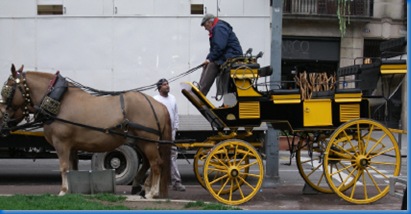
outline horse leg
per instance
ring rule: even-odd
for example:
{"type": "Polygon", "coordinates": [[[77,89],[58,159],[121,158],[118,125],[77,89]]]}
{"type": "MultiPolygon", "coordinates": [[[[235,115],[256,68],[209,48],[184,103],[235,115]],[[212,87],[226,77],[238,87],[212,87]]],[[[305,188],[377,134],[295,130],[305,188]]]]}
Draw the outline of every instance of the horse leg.
{"type": "Polygon", "coordinates": [[[60,148],[62,147],[55,146],[56,151],[58,155],[59,160],[60,170],[62,180],[62,184],[61,189],[59,193],[59,196],[64,196],[68,191],[68,184],[67,173],[69,169],[70,165],[70,149],[60,148]]]}
{"type": "Polygon", "coordinates": [[[156,144],[151,143],[149,147],[151,147],[146,150],[145,154],[147,155],[147,159],[149,160],[151,170],[149,175],[144,184],[146,193],[145,196],[148,199],[159,197],[160,187],[161,166],[162,162],[156,144]]]}
{"type": "Polygon", "coordinates": [[[141,158],[142,156],[142,165],[133,181],[132,186],[131,194],[134,195],[139,194],[143,196],[145,195],[145,191],[141,191],[143,190],[144,180],[147,172],[149,168],[149,162],[145,155],[142,154],[144,153],[139,152],[141,158]]]}
{"type": "Polygon", "coordinates": [[[73,170],[78,170],[78,165],[79,159],[77,154],[77,150],[72,150],[70,153],[70,169],[73,170]]]}

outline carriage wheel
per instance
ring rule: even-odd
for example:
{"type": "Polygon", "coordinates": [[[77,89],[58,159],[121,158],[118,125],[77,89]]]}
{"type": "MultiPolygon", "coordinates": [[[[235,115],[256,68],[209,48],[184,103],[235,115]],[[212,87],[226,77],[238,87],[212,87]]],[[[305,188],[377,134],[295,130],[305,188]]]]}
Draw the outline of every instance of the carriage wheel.
{"type": "MultiPolygon", "coordinates": [[[[194,163],[193,165],[195,176],[197,180],[203,188],[207,190],[206,184],[204,182],[203,171],[204,173],[204,163],[211,150],[211,148],[199,148],[196,153],[194,157],[194,163]]],[[[208,175],[210,181],[221,176],[223,172],[215,172],[208,175]]],[[[249,167],[247,167],[243,170],[246,172],[241,175],[245,179],[247,178],[247,174],[249,171],[249,167]]],[[[250,164],[249,163],[249,157],[244,158],[244,165],[250,164]]],[[[226,189],[221,192],[221,194],[225,194],[229,193],[230,189],[226,189]]],[[[234,155],[230,153],[229,157],[234,157],[234,155]]],[[[241,185],[245,182],[241,181],[240,181],[240,185],[241,185]]],[[[232,162],[235,161],[231,159],[228,161],[232,162]]],[[[239,188],[234,186],[235,190],[239,188]]],[[[219,190],[214,190],[217,191],[219,190]]]]}
{"type": "Polygon", "coordinates": [[[194,157],[194,161],[193,168],[194,169],[195,177],[202,187],[206,189],[206,185],[205,185],[203,176],[204,162],[207,157],[207,155],[210,150],[210,149],[199,148],[196,153],[194,157]]]}
{"type": "Polygon", "coordinates": [[[256,149],[248,143],[244,141],[235,139],[231,139],[219,143],[210,151],[204,164],[204,181],[209,192],[220,202],[230,205],[236,205],[244,203],[248,201],[258,192],[261,187],[263,180],[264,171],[262,159],[256,149]],[[250,158],[249,164],[245,161],[250,158]]]}
{"type": "MultiPolygon", "coordinates": [[[[325,134],[321,134],[313,141],[309,140],[301,141],[299,142],[298,149],[296,153],[296,161],[299,172],[302,177],[308,185],[317,191],[324,193],[333,193],[333,190],[330,188],[325,176],[323,169],[323,157],[326,150],[328,138],[325,134]]],[[[327,164],[335,170],[339,170],[337,169],[343,165],[338,161],[332,161],[327,164]]],[[[353,182],[342,187],[342,191],[343,191],[352,186],[353,182]]]]}
{"type": "Polygon", "coordinates": [[[349,202],[357,204],[365,204],[374,202],[385,196],[389,191],[389,177],[394,176],[398,176],[400,172],[401,160],[400,151],[396,140],[390,131],[381,124],[373,120],[367,119],[356,119],[343,124],[335,130],[331,136],[324,155],[324,172],[331,189],[342,198],[349,202]],[[339,162],[343,166],[336,170],[331,167],[330,163],[339,162]],[[350,187],[343,192],[345,186],[350,187]]]}
{"type": "Polygon", "coordinates": [[[320,192],[325,193],[333,193],[326,180],[324,175],[323,166],[323,155],[326,147],[326,143],[324,139],[320,139],[315,142],[307,140],[301,140],[298,145],[298,149],[296,153],[296,164],[298,168],[300,174],[305,181],[307,185],[320,192]]]}

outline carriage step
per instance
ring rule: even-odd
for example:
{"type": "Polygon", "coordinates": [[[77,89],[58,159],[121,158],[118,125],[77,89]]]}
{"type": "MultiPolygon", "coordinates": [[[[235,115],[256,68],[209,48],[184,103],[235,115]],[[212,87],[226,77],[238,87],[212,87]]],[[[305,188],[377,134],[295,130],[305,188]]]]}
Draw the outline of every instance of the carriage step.
{"type": "Polygon", "coordinates": [[[407,177],[405,176],[394,176],[389,178],[389,187],[390,185],[389,194],[391,195],[399,197],[403,197],[405,193],[404,192],[404,191],[407,186],[407,177]],[[398,182],[401,185],[397,185],[398,182]]]}

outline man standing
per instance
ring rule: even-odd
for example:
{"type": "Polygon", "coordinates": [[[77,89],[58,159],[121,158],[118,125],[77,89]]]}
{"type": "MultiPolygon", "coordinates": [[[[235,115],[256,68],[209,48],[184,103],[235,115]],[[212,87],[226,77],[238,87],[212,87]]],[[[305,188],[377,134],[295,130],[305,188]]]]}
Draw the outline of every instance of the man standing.
{"type": "MultiPolygon", "coordinates": [[[[167,80],[163,78],[158,81],[156,85],[159,92],[159,94],[154,96],[155,99],[160,102],[166,106],[170,115],[172,130],[172,140],[175,140],[176,132],[179,127],[179,122],[178,111],[175,96],[169,93],[170,92],[170,88],[167,80]]],[[[180,174],[177,167],[177,160],[178,154],[177,147],[173,146],[171,150],[171,181],[173,190],[181,191],[185,191],[185,187],[182,183],[180,174]]]]}
{"type": "Polygon", "coordinates": [[[201,24],[209,33],[210,50],[208,54],[204,63],[203,71],[201,75],[199,83],[200,91],[206,96],[214,82],[219,72],[219,66],[223,64],[227,59],[232,58],[238,57],[243,55],[242,49],[239,41],[230,24],[222,20],[220,20],[212,14],[206,14],[203,18],[201,24]]]}

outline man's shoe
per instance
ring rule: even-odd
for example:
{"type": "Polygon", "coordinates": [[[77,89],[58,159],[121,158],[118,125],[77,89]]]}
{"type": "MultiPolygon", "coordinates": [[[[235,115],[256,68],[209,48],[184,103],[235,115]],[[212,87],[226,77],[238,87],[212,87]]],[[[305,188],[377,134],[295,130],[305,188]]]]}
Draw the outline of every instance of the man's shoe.
{"type": "Polygon", "coordinates": [[[173,185],[173,190],[177,191],[181,191],[181,192],[185,191],[185,186],[180,183],[173,185]]]}

